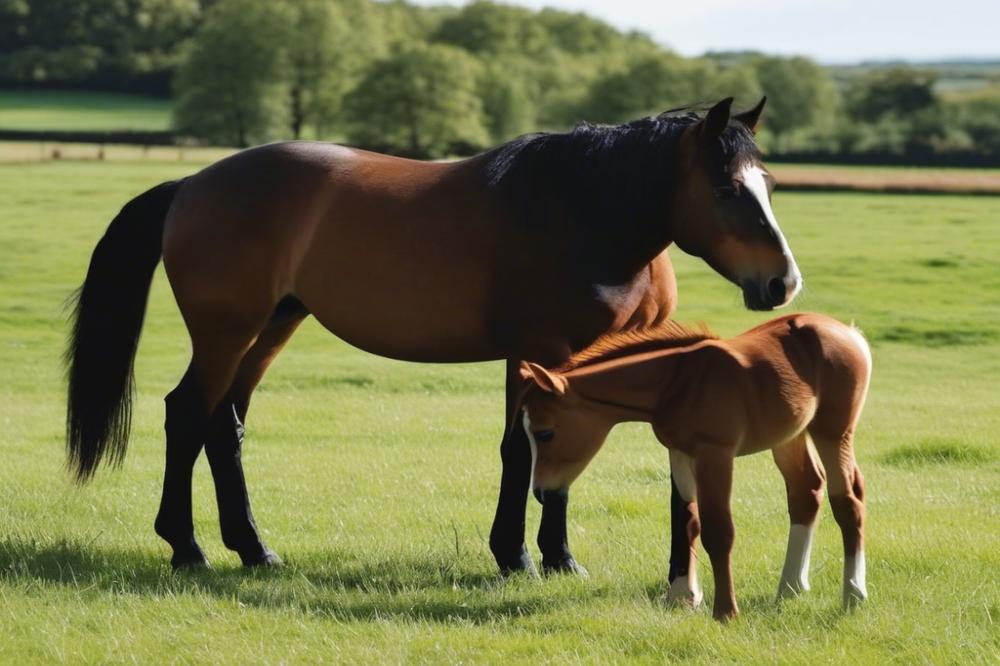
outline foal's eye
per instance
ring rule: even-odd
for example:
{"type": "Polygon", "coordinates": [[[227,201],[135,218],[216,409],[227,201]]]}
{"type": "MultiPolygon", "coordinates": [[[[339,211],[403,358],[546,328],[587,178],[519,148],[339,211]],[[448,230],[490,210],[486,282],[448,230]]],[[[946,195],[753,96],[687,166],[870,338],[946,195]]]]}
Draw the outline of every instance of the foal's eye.
{"type": "Polygon", "coordinates": [[[554,431],[550,430],[544,430],[540,431],[537,431],[532,434],[536,442],[541,443],[545,443],[551,441],[555,435],[554,431]]]}

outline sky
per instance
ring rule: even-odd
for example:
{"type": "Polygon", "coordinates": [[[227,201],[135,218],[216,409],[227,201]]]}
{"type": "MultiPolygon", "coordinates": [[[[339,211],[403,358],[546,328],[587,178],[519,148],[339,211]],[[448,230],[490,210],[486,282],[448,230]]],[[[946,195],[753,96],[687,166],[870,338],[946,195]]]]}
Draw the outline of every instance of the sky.
{"type": "MultiPolygon", "coordinates": [[[[584,11],[625,30],[637,29],[651,35],[658,42],[688,56],[700,55],[709,50],[757,50],[776,54],[809,56],[824,64],[841,64],[869,60],[929,60],[959,58],[1000,58],[1000,0],[772,0],[502,0],[507,3],[539,8],[547,6],[570,11],[584,11]]],[[[460,0],[414,0],[419,4],[467,4],[460,0]]]]}

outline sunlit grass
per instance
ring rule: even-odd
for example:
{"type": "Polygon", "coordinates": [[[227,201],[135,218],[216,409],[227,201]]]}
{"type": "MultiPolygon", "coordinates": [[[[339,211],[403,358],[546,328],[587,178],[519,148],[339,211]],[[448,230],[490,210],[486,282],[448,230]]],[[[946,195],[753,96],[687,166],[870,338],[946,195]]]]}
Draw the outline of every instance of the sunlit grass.
{"type": "MultiPolygon", "coordinates": [[[[663,608],[657,602],[666,574],[668,489],[666,455],[644,427],[621,426],[572,492],[569,539],[592,578],[500,581],[486,543],[499,480],[502,368],[499,364],[436,366],[393,362],[353,350],[309,320],[279,359],[257,394],[249,420],[245,460],[258,523],[288,566],[276,571],[245,572],[221,543],[210,477],[203,459],[196,468],[196,527],[214,570],[174,576],[167,565],[168,549],[151,531],[163,472],[162,401],[187,364],[188,343],[162,271],[156,278],[137,367],[139,391],[131,449],[123,469],[78,490],[65,474],[62,449],[64,300],[83,276],[92,246],[123,202],[152,184],[190,172],[191,164],[128,163],[0,165],[0,663],[73,662],[499,662],[886,663],[991,663],[1000,658],[1000,516],[1000,446],[1000,267],[1000,198],[777,193],[775,209],[807,280],[797,306],[857,322],[874,344],[873,389],[858,437],[859,459],[868,481],[869,605],[852,614],[840,611],[840,535],[825,508],[814,550],[813,592],[780,607],[772,602],[783,555],[787,524],[782,481],[767,455],[741,459],[736,469],[736,583],[743,616],[723,628],[706,613],[663,608]]],[[[683,321],[705,320],[721,333],[733,335],[766,317],[741,310],[738,293],[699,261],[675,252],[683,321]]],[[[530,502],[529,533],[537,526],[538,508],[530,502]]],[[[711,592],[710,568],[703,557],[703,577],[711,592]]]]}

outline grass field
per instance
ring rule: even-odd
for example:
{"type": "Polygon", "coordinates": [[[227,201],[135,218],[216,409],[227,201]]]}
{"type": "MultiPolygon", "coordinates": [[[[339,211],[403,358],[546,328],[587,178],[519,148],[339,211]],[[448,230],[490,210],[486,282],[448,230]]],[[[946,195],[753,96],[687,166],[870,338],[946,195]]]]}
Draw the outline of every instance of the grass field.
{"type": "Polygon", "coordinates": [[[169,100],[132,95],[78,91],[0,91],[0,129],[21,130],[165,130],[170,126],[171,104],[169,100]]]}
{"type": "MultiPolygon", "coordinates": [[[[1000,444],[1000,266],[1000,197],[777,193],[774,205],[805,276],[806,289],[795,305],[856,321],[874,345],[875,379],[857,443],[868,486],[869,605],[851,614],[840,611],[840,534],[825,507],[813,554],[813,592],[779,607],[773,601],[787,534],[782,481],[767,455],[738,461],[735,482],[736,583],[743,614],[728,627],[715,624],[708,612],[662,608],[656,601],[666,577],[668,481],[665,453],[642,426],[621,427],[572,491],[570,541],[592,578],[500,581],[486,543],[497,489],[502,367],[498,364],[442,366],[397,363],[353,350],[308,321],[267,377],[250,412],[245,460],[259,526],[288,565],[279,570],[247,573],[221,544],[210,478],[203,458],[196,469],[196,528],[215,570],[174,576],[167,564],[168,550],[151,531],[163,473],[162,400],[187,363],[187,341],[162,272],[156,278],[137,364],[139,394],[130,453],[121,472],[103,472],[88,488],[74,488],[64,470],[62,446],[64,299],[83,277],[92,246],[127,198],[193,166],[149,160],[103,164],[62,162],[0,165],[0,626],[0,663],[96,662],[185,663],[445,662],[562,663],[996,663],[1000,657],[1000,444]]],[[[704,320],[730,335],[766,318],[741,310],[738,292],[698,261],[675,252],[681,298],[680,320],[704,320]]],[[[538,506],[529,503],[529,533],[537,526],[538,506]]],[[[704,556],[702,573],[711,599],[711,572],[704,556]]]]}

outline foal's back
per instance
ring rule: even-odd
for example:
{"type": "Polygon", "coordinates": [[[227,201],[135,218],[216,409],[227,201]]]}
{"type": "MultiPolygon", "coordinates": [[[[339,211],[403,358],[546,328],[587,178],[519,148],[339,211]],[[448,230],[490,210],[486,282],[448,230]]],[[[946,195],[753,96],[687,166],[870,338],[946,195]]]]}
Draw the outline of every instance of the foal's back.
{"type": "Polygon", "coordinates": [[[871,359],[867,343],[857,329],[824,315],[807,313],[790,315],[772,320],[733,338],[708,341],[683,354],[687,380],[699,384],[683,401],[666,401],[657,420],[670,446],[684,451],[708,440],[736,447],[739,456],[775,447],[792,439],[807,429],[834,438],[852,430],[862,407],[871,372],[871,359]]]}

